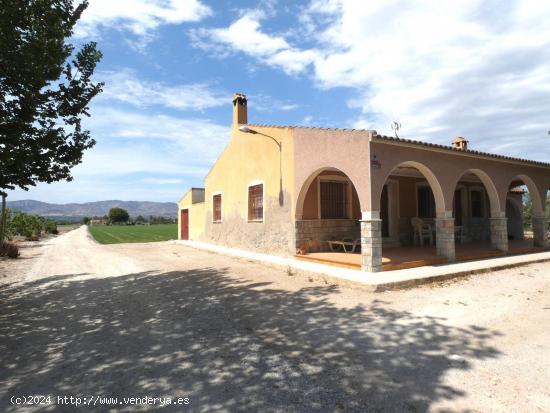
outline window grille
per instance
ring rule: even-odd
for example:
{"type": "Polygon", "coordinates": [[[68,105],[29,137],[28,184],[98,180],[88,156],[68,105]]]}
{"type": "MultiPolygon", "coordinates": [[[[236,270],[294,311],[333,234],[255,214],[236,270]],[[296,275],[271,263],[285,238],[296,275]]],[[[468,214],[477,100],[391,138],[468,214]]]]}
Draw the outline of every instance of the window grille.
{"type": "Polygon", "coordinates": [[[248,189],[248,221],[263,221],[263,184],[257,184],[259,185],[250,186],[248,189]]]}
{"type": "Polygon", "coordinates": [[[321,214],[321,219],[343,219],[347,218],[347,184],[343,182],[321,181],[320,186],[321,214]]]}
{"type": "Polygon", "coordinates": [[[221,194],[218,194],[213,196],[213,221],[216,222],[221,222],[222,218],[222,198],[221,194]]]}

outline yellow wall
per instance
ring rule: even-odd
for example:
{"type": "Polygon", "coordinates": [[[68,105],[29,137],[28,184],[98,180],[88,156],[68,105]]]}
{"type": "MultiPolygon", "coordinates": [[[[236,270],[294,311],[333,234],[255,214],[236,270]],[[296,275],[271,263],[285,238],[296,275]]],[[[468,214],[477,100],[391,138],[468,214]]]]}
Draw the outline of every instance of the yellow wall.
{"type": "Polygon", "coordinates": [[[239,131],[238,125],[233,127],[231,140],[205,179],[205,197],[204,240],[230,246],[267,251],[272,251],[287,254],[294,249],[294,224],[292,212],[295,200],[294,193],[294,169],[292,129],[286,128],[277,128],[248,125],[249,128],[260,133],[247,133],[239,131]],[[263,181],[264,189],[264,223],[248,223],[248,185],[255,181],[263,181]],[[222,223],[212,223],[213,202],[212,198],[215,193],[222,193],[222,223]],[[280,205],[280,181],[282,175],[283,205],[280,205]],[[281,160],[278,146],[271,138],[282,143],[281,160]]]}
{"type": "Polygon", "coordinates": [[[192,204],[192,188],[180,200],[178,203],[178,239],[181,239],[181,209],[189,209],[189,240],[197,240],[204,234],[205,218],[204,202],[192,204]]]}

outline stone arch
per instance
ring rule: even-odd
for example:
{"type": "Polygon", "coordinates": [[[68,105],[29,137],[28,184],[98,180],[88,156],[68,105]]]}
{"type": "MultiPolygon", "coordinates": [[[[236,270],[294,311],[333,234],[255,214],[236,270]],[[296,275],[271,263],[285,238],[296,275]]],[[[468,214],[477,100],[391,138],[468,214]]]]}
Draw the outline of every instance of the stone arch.
{"type": "Polygon", "coordinates": [[[498,191],[493,181],[487,173],[480,169],[467,169],[462,172],[456,181],[453,189],[453,193],[460,180],[464,175],[468,173],[472,173],[478,177],[482,183],[486,190],[489,197],[491,217],[495,218],[502,216],[502,212],[499,195],[498,191]]]}
{"type": "Polygon", "coordinates": [[[380,201],[382,194],[383,186],[395,170],[400,167],[412,167],[418,170],[425,178],[429,184],[434,196],[436,208],[436,217],[445,217],[445,203],[443,191],[438,179],[429,167],[417,161],[404,161],[394,166],[390,172],[384,177],[383,182],[376,194],[373,194],[373,210],[380,210],[380,201]]]}
{"type": "Polygon", "coordinates": [[[303,209],[306,196],[312,182],[322,173],[326,171],[332,171],[341,173],[345,175],[350,181],[355,191],[358,195],[360,209],[362,212],[363,208],[361,197],[359,196],[359,192],[358,188],[349,174],[345,171],[335,167],[327,166],[325,167],[320,167],[318,168],[310,174],[308,176],[301,185],[296,201],[295,212],[295,219],[299,220],[302,219],[303,213],[303,209]]]}
{"type": "Polygon", "coordinates": [[[522,181],[527,187],[531,198],[533,209],[533,216],[543,216],[545,213],[545,207],[542,200],[540,191],[535,183],[532,178],[527,175],[523,174],[519,174],[514,177],[510,180],[506,189],[506,193],[508,193],[509,188],[512,182],[518,180],[522,181]]]}

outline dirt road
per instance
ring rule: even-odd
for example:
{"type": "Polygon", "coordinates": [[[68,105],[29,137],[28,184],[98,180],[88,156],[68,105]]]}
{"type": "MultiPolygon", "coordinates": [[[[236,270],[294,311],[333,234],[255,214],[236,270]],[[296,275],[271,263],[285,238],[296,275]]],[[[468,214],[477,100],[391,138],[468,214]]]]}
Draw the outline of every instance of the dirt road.
{"type": "Polygon", "coordinates": [[[482,275],[458,282],[403,291],[374,294],[335,286],[310,276],[289,274],[284,270],[166,243],[110,245],[96,245],[84,227],[23,250],[23,259],[16,262],[0,261],[0,412],[31,411],[75,411],[74,406],[59,407],[57,396],[80,397],[97,406],[81,407],[81,411],[274,412],[467,412],[550,412],[550,264],[540,264],[482,275]],[[189,405],[131,405],[122,397],[188,397],[189,405]],[[16,406],[10,403],[11,396],[52,395],[52,405],[16,406]],[[108,401],[97,397],[119,397],[108,401]]]}

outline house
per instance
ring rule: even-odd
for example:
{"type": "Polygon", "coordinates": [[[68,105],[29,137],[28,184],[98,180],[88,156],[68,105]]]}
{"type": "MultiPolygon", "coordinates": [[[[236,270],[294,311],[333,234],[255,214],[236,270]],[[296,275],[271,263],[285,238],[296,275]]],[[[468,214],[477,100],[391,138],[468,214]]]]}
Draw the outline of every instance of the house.
{"type": "Polygon", "coordinates": [[[360,130],[248,124],[247,97],[236,93],[233,99],[233,115],[231,140],[205,178],[204,188],[191,188],[179,202],[179,239],[196,240],[283,256],[294,256],[298,250],[312,259],[332,261],[343,256],[348,264],[366,271],[381,271],[392,258],[407,255],[410,263],[423,254],[437,262],[478,257],[481,250],[488,256],[547,248],[545,205],[550,184],[550,164],[481,152],[468,148],[468,140],[458,137],[449,146],[379,135],[375,130],[360,130]],[[522,198],[524,189],[530,191],[533,207],[533,240],[524,240],[522,220],[522,198]],[[356,240],[360,246],[354,255],[332,252],[329,240],[356,240]],[[415,232],[414,217],[421,218],[425,233],[415,232]]]}
{"type": "Polygon", "coordinates": [[[102,225],[107,225],[108,223],[108,219],[104,218],[95,218],[95,217],[91,219],[90,218],[89,225],[93,226],[102,225]]]}

